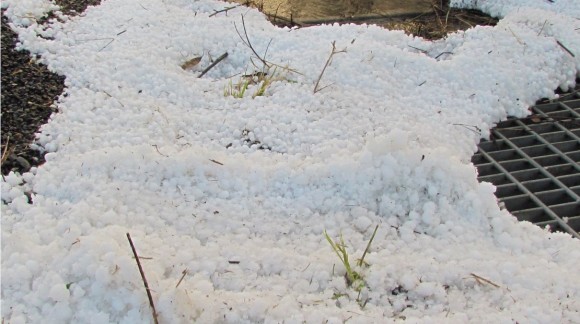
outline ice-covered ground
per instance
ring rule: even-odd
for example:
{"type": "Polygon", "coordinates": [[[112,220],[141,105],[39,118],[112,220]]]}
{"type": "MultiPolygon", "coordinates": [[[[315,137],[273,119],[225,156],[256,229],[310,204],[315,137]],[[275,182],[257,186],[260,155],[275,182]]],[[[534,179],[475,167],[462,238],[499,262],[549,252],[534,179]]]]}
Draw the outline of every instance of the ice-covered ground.
{"type": "Polygon", "coordinates": [[[131,233],[151,288],[160,323],[264,322],[269,323],[384,323],[400,320],[416,323],[580,323],[580,242],[565,234],[547,232],[528,223],[519,223],[496,203],[493,185],[476,182],[476,170],[469,162],[480,136],[488,136],[490,126],[509,115],[522,116],[539,97],[553,97],[555,87],[572,87],[580,69],[580,3],[575,0],[451,1],[456,5],[474,6],[504,17],[496,27],[478,27],[432,42],[372,26],[338,25],[285,30],[271,25],[260,12],[243,7],[211,15],[232,4],[207,0],[108,0],[79,16],[55,21],[47,29],[37,25],[34,18],[55,7],[47,0],[4,0],[2,4],[20,36],[21,46],[36,54],[53,70],[66,76],[67,89],[58,102],[58,111],[38,136],[38,145],[49,152],[44,165],[23,175],[11,174],[2,181],[2,316],[7,323],[152,323],[148,300],[125,233],[131,233]],[[251,44],[267,61],[280,65],[268,71],[272,81],[262,96],[255,96],[260,86],[250,84],[242,98],[225,95],[260,63],[235,30],[243,32],[242,14],[251,44]],[[341,232],[353,264],[361,257],[376,225],[380,225],[362,267],[355,268],[366,281],[360,293],[345,283],[345,269],[323,234],[325,230],[336,240],[341,232]],[[316,94],[313,90],[334,43],[339,51],[323,74],[316,94]],[[198,74],[225,51],[230,55],[199,79],[198,74]],[[200,64],[184,71],[182,63],[202,55],[200,64]],[[28,204],[24,191],[32,191],[33,204],[28,204]]]}

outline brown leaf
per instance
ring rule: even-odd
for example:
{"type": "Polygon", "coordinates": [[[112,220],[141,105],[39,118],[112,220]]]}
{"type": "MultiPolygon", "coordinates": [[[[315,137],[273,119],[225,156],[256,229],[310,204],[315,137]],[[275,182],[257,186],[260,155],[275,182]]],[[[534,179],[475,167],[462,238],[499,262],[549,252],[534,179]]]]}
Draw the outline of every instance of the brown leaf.
{"type": "Polygon", "coordinates": [[[537,123],[541,122],[541,118],[537,116],[534,116],[530,118],[532,122],[537,123]]]}
{"type": "Polygon", "coordinates": [[[194,67],[198,64],[199,64],[202,58],[202,56],[198,56],[200,57],[191,58],[193,59],[188,60],[181,65],[181,68],[185,70],[188,70],[194,67]]]}

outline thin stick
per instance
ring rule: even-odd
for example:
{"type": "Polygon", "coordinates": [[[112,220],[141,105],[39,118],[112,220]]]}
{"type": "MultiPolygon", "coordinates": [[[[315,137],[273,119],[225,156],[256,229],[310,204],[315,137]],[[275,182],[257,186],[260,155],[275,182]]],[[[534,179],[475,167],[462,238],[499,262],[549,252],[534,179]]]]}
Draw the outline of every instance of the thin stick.
{"type": "Polygon", "coordinates": [[[181,283],[187,274],[188,272],[186,268],[184,271],[183,269],[182,275],[180,279],[176,285],[175,288],[177,288],[181,283]]]}
{"type": "Polygon", "coordinates": [[[443,52],[439,54],[434,58],[437,59],[440,57],[445,54],[449,54],[451,55],[454,53],[452,52],[447,51],[443,52]]]}
{"type": "Polygon", "coordinates": [[[254,54],[264,65],[264,66],[269,67],[269,65],[265,59],[265,57],[263,58],[258,54],[251,43],[251,42],[248,35],[247,30],[245,23],[244,17],[245,16],[241,15],[243,31],[244,32],[244,36],[243,37],[238,29],[237,30],[237,26],[234,22],[234,26],[237,33],[241,39],[244,45],[251,49],[251,50],[254,54]]]}
{"type": "Polygon", "coordinates": [[[509,30],[516,39],[517,40],[519,44],[523,45],[527,45],[525,43],[521,41],[519,37],[514,33],[512,29],[508,27],[509,30]]]}
{"type": "Polygon", "coordinates": [[[543,24],[540,30],[537,35],[537,36],[541,36],[540,35],[542,32],[547,22],[547,19],[546,19],[543,24]]]}
{"type": "Polygon", "coordinates": [[[99,50],[98,52],[100,52],[110,45],[115,39],[113,37],[107,44],[100,49],[99,50]]]}
{"type": "Polygon", "coordinates": [[[226,52],[219,57],[211,64],[205,69],[204,69],[198,77],[199,78],[203,77],[207,72],[224,59],[228,56],[228,53],[226,52]]]}
{"type": "Polygon", "coordinates": [[[133,253],[138,266],[139,271],[141,275],[144,286],[146,290],[150,305],[151,306],[153,319],[155,324],[159,324],[156,311],[151,293],[150,294],[150,289],[143,270],[136,250],[130,235],[129,233],[126,233],[127,237],[133,253]]]}
{"type": "Polygon", "coordinates": [[[568,53],[573,57],[575,57],[574,53],[572,52],[566,47],[558,40],[556,40],[557,44],[561,47],[568,53]]]}
{"type": "Polygon", "coordinates": [[[235,6],[227,7],[221,10],[216,11],[216,10],[213,11],[215,12],[208,16],[211,17],[212,17],[222,12],[226,12],[226,16],[227,15],[227,11],[229,11],[230,10],[238,7],[242,5],[237,5],[235,6]]]}
{"type": "Polygon", "coordinates": [[[322,77],[326,69],[332,60],[332,58],[335,54],[340,53],[346,52],[346,48],[342,50],[338,51],[336,49],[336,44],[335,46],[336,41],[332,41],[332,50],[320,74],[316,82],[313,93],[314,92],[315,93],[327,87],[319,88],[319,84],[322,77]]]}
{"type": "Polygon", "coordinates": [[[429,52],[427,51],[422,49],[409,45],[407,46],[410,47],[419,51],[426,54],[429,52]]]}
{"type": "Polygon", "coordinates": [[[1,164],[3,164],[7,158],[8,157],[7,154],[9,146],[10,136],[7,136],[7,140],[6,141],[4,150],[1,156],[1,164]]]}
{"type": "Polygon", "coordinates": [[[497,288],[500,288],[500,286],[487,279],[477,275],[473,273],[472,273],[469,275],[473,276],[476,281],[481,284],[481,282],[484,282],[493,286],[497,288]]]}
{"type": "Polygon", "coordinates": [[[460,126],[466,128],[466,129],[471,131],[477,134],[481,134],[481,129],[478,127],[474,125],[469,125],[457,123],[453,124],[452,125],[456,126],[460,126]],[[475,129],[472,129],[473,128],[475,129]]]}

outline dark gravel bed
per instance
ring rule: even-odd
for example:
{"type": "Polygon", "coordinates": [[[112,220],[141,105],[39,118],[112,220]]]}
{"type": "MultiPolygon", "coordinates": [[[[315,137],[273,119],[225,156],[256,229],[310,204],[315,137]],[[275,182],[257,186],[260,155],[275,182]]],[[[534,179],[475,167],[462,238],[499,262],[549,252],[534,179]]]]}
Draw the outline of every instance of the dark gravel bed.
{"type": "MultiPolygon", "coordinates": [[[[2,11],[1,28],[1,144],[2,160],[1,171],[4,176],[11,171],[23,173],[29,170],[33,166],[38,166],[44,162],[44,154],[36,150],[31,149],[30,144],[35,140],[35,134],[43,124],[47,122],[50,116],[55,110],[54,102],[63,91],[65,77],[51,72],[44,65],[36,63],[28,51],[18,51],[14,49],[18,40],[16,34],[9,28],[8,19],[4,17],[4,11],[2,11]]],[[[90,5],[98,5],[101,0],[62,0],[56,2],[64,13],[72,15],[83,12],[90,5]]]]}
{"type": "Polygon", "coordinates": [[[25,172],[32,166],[41,164],[44,160],[43,155],[36,151],[29,148],[30,143],[35,139],[34,135],[42,124],[46,123],[54,109],[53,103],[63,91],[65,78],[51,72],[43,65],[35,63],[27,51],[16,51],[15,47],[17,40],[17,35],[9,28],[7,19],[2,14],[1,45],[1,111],[2,115],[1,122],[2,133],[1,138],[2,157],[3,161],[1,168],[3,175],[11,171],[25,172]]]}

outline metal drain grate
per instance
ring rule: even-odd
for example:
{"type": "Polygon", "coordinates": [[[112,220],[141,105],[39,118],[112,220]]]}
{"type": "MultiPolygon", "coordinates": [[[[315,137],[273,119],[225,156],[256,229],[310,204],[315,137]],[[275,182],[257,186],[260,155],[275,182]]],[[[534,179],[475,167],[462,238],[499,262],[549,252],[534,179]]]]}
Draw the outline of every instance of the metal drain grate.
{"type": "Polygon", "coordinates": [[[580,93],[576,91],[563,97],[559,101],[537,105],[531,108],[533,114],[527,118],[510,119],[497,125],[492,131],[492,140],[480,142],[479,149],[472,159],[479,172],[479,180],[493,183],[497,187],[496,196],[519,221],[528,221],[543,227],[549,226],[552,231],[564,231],[580,240],[580,93]]]}

